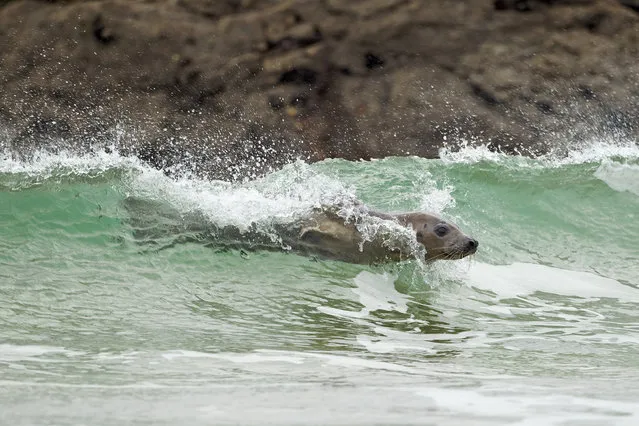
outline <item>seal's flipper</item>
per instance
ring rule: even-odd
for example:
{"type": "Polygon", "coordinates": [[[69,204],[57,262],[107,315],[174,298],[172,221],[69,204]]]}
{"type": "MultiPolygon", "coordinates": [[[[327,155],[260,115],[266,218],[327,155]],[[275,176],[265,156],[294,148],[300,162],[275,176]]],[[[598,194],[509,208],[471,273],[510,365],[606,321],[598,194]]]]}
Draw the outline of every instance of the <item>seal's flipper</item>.
{"type": "Polygon", "coordinates": [[[299,236],[299,240],[307,242],[313,244],[318,244],[324,239],[329,238],[334,239],[335,237],[328,232],[324,231],[317,227],[306,227],[301,230],[299,236]]]}

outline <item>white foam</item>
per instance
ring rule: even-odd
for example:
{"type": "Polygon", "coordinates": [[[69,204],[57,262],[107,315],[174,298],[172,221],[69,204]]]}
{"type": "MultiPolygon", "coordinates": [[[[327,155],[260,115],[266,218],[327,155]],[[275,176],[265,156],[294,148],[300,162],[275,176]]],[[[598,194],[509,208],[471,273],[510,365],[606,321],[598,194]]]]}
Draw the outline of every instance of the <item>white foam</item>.
{"type": "Polygon", "coordinates": [[[491,151],[486,144],[471,145],[467,142],[463,142],[460,148],[455,150],[448,148],[440,148],[439,155],[444,164],[474,164],[480,162],[487,162],[503,164],[515,168],[535,168],[558,167],[576,164],[595,163],[614,158],[639,159],[639,145],[634,141],[622,141],[611,139],[597,139],[583,143],[574,147],[565,153],[551,152],[547,154],[532,158],[521,155],[510,155],[491,151]]]}
{"type": "Polygon", "coordinates": [[[604,160],[594,174],[598,178],[607,184],[612,189],[619,192],[624,192],[626,191],[639,196],[639,165],[623,163],[609,160],[604,160]]]}
{"type": "Polygon", "coordinates": [[[225,361],[237,364],[284,363],[298,365],[319,361],[320,364],[333,366],[366,369],[372,369],[405,372],[409,373],[414,371],[414,369],[397,364],[381,361],[371,360],[353,356],[346,356],[308,352],[300,352],[269,350],[257,350],[254,352],[246,354],[226,353],[208,353],[192,351],[177,350],[163,353],[162,357],[170,361],[175,361],[180,359],[197,358],[207,358],[212,360],[225,361]]]}
{"type": "MultiPolygon", "coordinates": [[[[555,158],[554,160],[556,165],[574,164],[595,163],[614,158],[622,158],[630,160],[639,159],[639,146],[636,141],[623,141],[612,139],[598,139],[586,143],[568,152],[568,155],[564,158],[555,158]]],[[[549,162],[553,162],[553,153],[543,157],[549,162]]]]}
{"type": "Polygon", "coordinates": [[[491,291],[501,298],[509,298],[528,295],[537,292],[542,292],[584,298],[612,298],[627,301],[639,302],[639,290],[624,285],[615,280],[586,272],[566,270],[543,265],[523,263],[515,263],[508,265],[493,265],[477,262],[472,264],[468,271],[466,280],[469,285],[479,289],[491,291]]]}
{"type": "Polygon", "coordinates": [[[451,185],[447,185],[441,188],[434,187],[425,189],[424,188],[419,208],[420,211],[430,212],[438,215],[442,215],[445,209],[454,208],[456,203],[452,195],[455,188],[451,185]]]}
{"type": "Polygon", "coordinates": [[[366,318],[371,312],[379,310],[390,311],[395,311],[406,313],[408,308],[407,303],[409,299],[405,296],[397,292],[394,288],[394,283],[396,276],[388,273],[376,274],[366,271],[362,271],[353,279],[356,286],[351,291],[358,296],[359,302],[364,306],[358,311],[347,311],[325,306],[319,306],[318,308],[321,312],[344,318],[366,318]]]}
{"type": "Polygon", "coordinates": [[[498,163],[502,162],[511,156],[493,151],[485,144],[472,145],[467,141],[462,140],[459,148],[453,149],[446,147],[440,149],[438,153],[441,160],[446,164],[473,164],[484,161],[489,162],[498,163]]]}
{"type": "Polygon", "coordinates": [[[394,288],[394,283],[397,278],[395,275],[389,273],[375,274],[368,271],[362,271],[353,279],[357,287],[351,290],[359,297],[359,302],[365,307],[361,310],[366,313],[377,310],[394,311],[406,313],[408,308],[407,303],[409,299],[405,296],[397,292],[394,288]]]}
{"type": "Polygon", "coordinates": [[[196,211],[202,213],[212,222],[222,226],[232,225],[244,230],[253,223],[277,221],[288,221],[292,218],[298,217],[323,204],[332,204],[345,200],[351,200],[355,198],[353,190],[333,179],[315,172],[305,163],[298,161],[275,173],[254,181],[243,183],[231,183],[220,181],[207,181],[191,177],[174,179],[149,173],[139,174],[131,183],[131,193],[135,195],[168,203],[182,212],[196,211]]]}
{"type": "Polygon", "coordinates": [[[523,426],[577,424],[581,422],[585,424],[606,424],[613,419],[624,420],[625,424],[635,424],[639,419],[639,407],[636,403],[601,399],[588,398],[562,394],[549,393],[547,389],[543,389],[543,394],[530,394],[531,390],[524,390],[528,395],[518,392],[496,389],[438,388],[424,388],[416,391],[417,394],[428,399],[437,409],[452,413],[492,418],[511,418],[509,424],[523,426]]]}
{"type": "Polygon", "coordinates": [[[434,340],[461,340],[466,336],[462,334],[454,335],[435,335],[422,333],[420,327],[430,325],[427,321],[415,318],[411,315],[402,320],[394,320],[395,323],[401,321],[414,327],[412,332],[400,331],[370,321],[372,312],[379,311],[396,312],[407,314],[409,297],[396,291],[393,284],[397,278],[394,274],[387,273],[377,274],[362,270],[353,280],[357,287],[350,289],[358,298],[359,303],[364,306],[358,311],[348,311],[325,306],[321,306],[317,308],[321,312],[338,317],[348,319],[361,327],[369,327],[374,334],[374,338],[367,334],[361,334],[356,337],[358,343],[372,353],[391,353],[399,350],[432,354],[436,352],[434,340]]]}
{"type": "Polygon", "coordinates": [[[224,353],[208,353],[195,351],[181,350],[175,350],[163,353],[162,357],[170,361],[185,358],[206,358],[229,361],[234,363],[243,364],[248,364],[268,362],[280,362],[294,364],[303,364],[303,358],[297,355],[289,355],[285,352],[277,353],[261,353],[257,352],[244,354],[224,353]]]}
{"type": "Polygon", "coordinates": [[[135,157],[123,156],[114,150],[109,152],[99,151],[94,153],[78,154],[64,150],[57,153],[52,153],[45,151],[35,152],[32,159],[26,160],[16,159],[7,152],[0,153],[0,173],[19,174],[30,176],[36,176],[45,179],[52,176],[78,175],[82,175],[99,173],[114,169],[126,169],[153,170],[135,157]]]}
{"type": "Polygon", "coordinates": [[[0,344],[0,361],[10,362],[23,361],[29,361],[50,362],[51,360],[46,358],[47,355],[76,356],[84,354],[81,352],[73,351],[60,347],[33,345],[22,345],[0,344]]]}

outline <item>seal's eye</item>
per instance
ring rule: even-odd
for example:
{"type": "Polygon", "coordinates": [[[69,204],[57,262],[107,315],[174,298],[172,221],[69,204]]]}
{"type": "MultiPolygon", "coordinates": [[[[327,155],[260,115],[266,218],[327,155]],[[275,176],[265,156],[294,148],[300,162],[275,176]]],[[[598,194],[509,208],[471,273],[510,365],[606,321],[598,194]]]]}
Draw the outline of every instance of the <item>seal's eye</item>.
{"type": "Polygon", "coordinates": [[[449,231],[449,227],[447,225],[443,224],[439,224],[434,228],[434,232],[438,237],[442,237],[446,235],[449,231]]]}

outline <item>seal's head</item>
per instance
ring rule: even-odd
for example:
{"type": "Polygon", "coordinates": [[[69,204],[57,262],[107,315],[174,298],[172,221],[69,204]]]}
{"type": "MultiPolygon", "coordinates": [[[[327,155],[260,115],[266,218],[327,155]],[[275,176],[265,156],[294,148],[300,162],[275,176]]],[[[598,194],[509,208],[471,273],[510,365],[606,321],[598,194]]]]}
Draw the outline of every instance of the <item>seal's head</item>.
{"type": "Polygon", "coordinates": [[[460,259],[475,253],[478,247],[478,241],[465,235],[457,226],[438,217],[433,215],[422,213],[410,213],[399,216],[399,219],[407,225],[411,225],[416,233],[417,241],[426,247],[426,260],[431,261],[441,259],[460,259]]]}

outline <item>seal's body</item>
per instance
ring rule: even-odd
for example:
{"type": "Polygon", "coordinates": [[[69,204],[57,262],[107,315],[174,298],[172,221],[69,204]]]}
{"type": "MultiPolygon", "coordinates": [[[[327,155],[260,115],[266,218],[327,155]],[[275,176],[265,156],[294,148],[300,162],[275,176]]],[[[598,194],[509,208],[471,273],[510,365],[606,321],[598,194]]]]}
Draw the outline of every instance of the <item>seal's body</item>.
{"type": "Polygon", "coordinates": [[[391,215],[372,211],[367,212],[369,227],[376,227],[375,231],[365,235],[361,229],[366,227],[361,217],[346,219],[329,210],[319,210],[299,223],[299,233],[293,238],[288,237],[284,240],[293,250],[358,264],[374,264],[413,258],[418,255],[423,255],[426,262],[441,259],[461,259],[476,252],[478,245],[477,241],[461,232],[458,227],[435,216],[424,213],[407,213],[391,215]],[[404,232],[399,231],[397,227],[402,227],[404,232]]]}
{"type": "Polygon", "coordinates": [[[472,254],[477,250],[478,242],[462,233],[456,226],[443,220],[436,216],[423,213],[388,214],[371,211],[359,204],[353,206],[356,213],[342,214],[339,206],[328,206],[316,209],[309,215],[285,223],[253,224],[247,229],[240,229],[235,226],[219,226],[211,221],[201,212],[182,213],[161,203],[130,197],[123,201],[130,214],[129,222],[138,240],[156,244],[168,235],[173,235],[167,246],[183,241],[195,241],[204,242],[215,247],[248,250],[288,250],[302,254],[360,264],[376,264],[420,257],[428,261],[443,259],[460,259],[472,254]]]}

